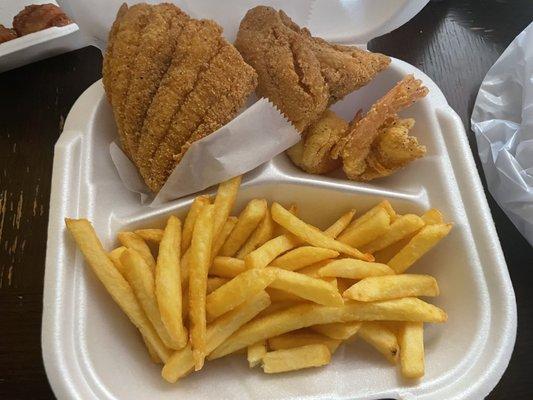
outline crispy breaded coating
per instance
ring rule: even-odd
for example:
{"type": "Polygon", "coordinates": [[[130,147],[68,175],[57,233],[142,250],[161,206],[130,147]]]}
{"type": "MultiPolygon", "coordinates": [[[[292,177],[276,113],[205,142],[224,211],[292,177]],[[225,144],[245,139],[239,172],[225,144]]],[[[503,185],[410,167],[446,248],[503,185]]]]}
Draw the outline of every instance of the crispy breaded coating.
{"type": "Polygon", "coordinates": [[[367,113],[359,120],[351,122],[348,134],[333,148],[332,153],[333,158],[342,157],[343,169],[349,179],[357,180],[365,171],[367,166],[366,159],[371,151],[371,147],[379,133],[381,127],[389,121],[389,123],[395,119],[398,112],[403,109],[408,107],[424,96],[428,93],[428,89],[422,85],[421,81],[413,77],[413,75],[408,75],[394,86],[388,93],[375,103],[367,113]]]}
{"type": "MultiPolygon", "coordinates": [[[[161,81],[157,92],[147,113],[141,132],[139,148],[135,160],[144,179],[148,184],[151,176],[151,169],[154,155],[169,128],[174,116],[182,106],[187,96],[196,85],[200,72],[206,69],[212,59],[218,52],[224,42],[221,36],[222,31],[219,25],[212,21],[206,20],[191,20],[187,22],[178,38],[174,55],[170,67],[161,81]]],[[[157,186],[149,185],[153,191],[158,191],[157,186]]]]}
{"type": "Polygon", "coordinates": [[[253,68],[246,64],[237,50],[222,37],[222,29],[213,21],[191,19],[173,4],[167,3],[152,5],[141,3],[128,8],[125,4],[121,7],[111,30],[103,67],[103,84],[113,110],[119,136],[124,150],[137,166],[142,177],[152,191],[157,192],[164,184],[176,165],[193,142],[215,131],[233,118],[257,84],[257,76],[253,68]]]}
{"type": "Polygon", "coordinates": [[[18,37],[16,32],[14,29],[6,28],[4,25],[0,24],[0,43],[3,43],[14,39],[18,37]]]}
{"type": "Polygon", "coordinates": [[[108,59],[108,69],[103,71],[110,78],[105,77],[103,81],[105,90],[111,103],[119,137],[123,148],[127,155],[131,158],[132,154],[126,137],[123,130],[124,120],[124,105],[129,87],[131,72],[131,66],[137,55],[140,41],[143,29],[147,25],[151,9],[149,5],[141,3],[125,9],[122,6],[119,10],[120,23],[114,36],[109,42],[109,49],[113,52],[107,52],[103,60],[108,59]]]}
{"type": "Polygon", "coordinates": [[[189,94],[180,110],[176,113],[169,129],[156,152],[153,161],[149,185],[159,190],[173,170],[177,160],[181,160],[183,150],[188,149],[187,140],[195,141],[221,127],[227,120],[232,118],[244,102],[248,94],[256,87],[256,75],[252,68],[243,62],[242,57],[232,45],[226,42],[210,63],[206,70],[202,71],[194,88],[189,94]],[[223,100],[229,91],[234,91],[234,99],[225,106],[223,100]],[[202,128],[202,124],[207,122],[209,129],[202,128]],[[210,116],[210,121],[205,120],[210,116]],[[196,138],[191,136],[196,133],[196,138]]]}
{"type": "Polygon", "coordinates": [[[391,122],[381,127],[377,136],[366,159],[366,168],[364,172],[358,176],[356,180],[367,181],[382,177],[388,176],[400,169],[404,167],[413,160],[423,157],[426,152],[425,146],[419,144],[417,138],[413,136],[409,136],[409,132],[415,124],[415,120],[411,118],[405,119],[396,118],[391,122]]]}
{"type": "Polygon", "coordinates": [[[61,27],[73,23],[64,12],[57,5],[50,3],[45,4],[36,4],[28,5],[13,18],[13,27],[19,37],[48,28],[53,27],[61,27]]]}
{"type": "Polygon", "coordinates": [[[304,133],[302,140],[288,150],[287,153],[291,160],[304,171],[315,174],[323,174],[334,170],[340,167],[341,163],[339,159],[333,159],[330,154],[331,150],[340,139],[346,134],[348,127],[348,123],[330,110],[326,110],[314,123],[310,125],[304,133]]]}
{"type": "Polygon", "coordinates": [[[327,107],[351,92],[363,86],[372,80],[376,74],[388,66],[390,59],[385,56],[346,46],[333,45],[319,38],[312,37],[308,30],[297,25],[282,11],[277,11],[270,7],[258,6],[248,11],[241,22],[235,45],[246,61],[255,68],[259,76],[258,94],[269,98],[292,122],[301,132],[319,117],[327,107]]]}
{"type": "Polygon", "coordinates": [[[183,12],[173,5],[164,3],[152,6],[149,20],[142,32],[139,43],[139,48],[143,50],[138,52],[136,58],[131,63],[130,81],[124,105],[124,116],[122,128],[131,155],[135,160],[142,125],[149,107],[163,77],[169,67],[175,48],[177,38],[188,18],[183,12]]]}

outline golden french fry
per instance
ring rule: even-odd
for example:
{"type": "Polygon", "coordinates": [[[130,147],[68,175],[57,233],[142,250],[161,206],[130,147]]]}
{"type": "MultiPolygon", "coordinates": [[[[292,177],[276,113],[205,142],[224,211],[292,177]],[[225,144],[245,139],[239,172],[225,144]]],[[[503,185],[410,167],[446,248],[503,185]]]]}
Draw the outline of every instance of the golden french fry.
{"type": "Polygon", "coordinates": [[[324,235],[325,234],[330,237],[335,239],[343,231],[344,231],[351,222],[356,212],[355,208],[351,210],[344,214],[333,224],[324,231],[324,235]]]}
{"type": "Polygon", "coordinates": [[[342,259],[331,261],[318,270],[318,275],[322,277],[333,277],[353,279],[361,279],[372,276],[394,275],[394,272],[391,268],[384,264],[367,262],[360,260],[345,258],[347,259],[342,259]]]}
{"type": "Polygon", "coordinates": [[[428,275],[403,274],[401,275],[375,276],[366,278],[356,283],[344,292],[343,296],[350,299],[367,302],[407,297],[429,296],[431,297],[439,295],[439,290],[437,282],[432,276],[428,275]]]}
{"type": "Polygon", "coordinates": [[[178,349],[182,348],[187,344],[188,338],[187,331],[183,324],[182,313],[182,288],[180,274],[181,221],[174,216],[170,216],[162,238],[160,242],[158,255],[156,264],[155,283],[155,293],[162,321],[167,331],[173,342],[177,344],[178,349]]]}
{"type": "Polygon", "coordinates": [[[128,248],[136,251],[140,254],[147,264],[152,271],[155,271],[155,260],[152,254],[150,249],[144,240],[138,235],[132,232],[118,232],[118,239],[122,245],[128,248]]]}
{"type": "Polygon", "coordinates": [[[319,279],[312,278],[306,275],[295,272],[273,267],[269,267],[265,269],[272,269],[275,273],[275,278],[270,285],[274,289],[282,290],[300,297],[307,300],[320,304],[334,306],[343,305],[343,301],[342,297],[337,290],[329,283],[319,279]]]}
{"type": "Polygon", "coordinates": [[[237,258],[242,259],[257,248],[265,243],[269,240],[273,238],[275,224],[272,219],[270,211],[267,206],[265,214],[262,220],[256,229],[237,253],[236,256],[237,258]]]}
{"type": "Polygon", "coordinates": [[[221,255],[226,256],[234,256],[250,236],[257,227],[263,218],[267,209],[267,202],[263,199],[252,199],[239,216],[237,223],[222,247],[221,251],[221,255]]]}
{"type": "Polygon", "coordinates": [[[398,338],[400,349],[400,362],[402,375],[406,378],[421,378],[424,374],[424,359],[423,322],[405,322],[399,326],[398,338]]]}
{"type": "Polygon", "coordinates": [[[354,226],[350,226],[339,236],[338,240],[343,243],[359,248],[375,240],[386,233],[388,231],[390,223],[390,216],[383,208],[379,208],[371,217],[359,224],[355,224],[354,226]]]}
{"type": "Polygon", "coordinates": [[[439,323],[448,320],[445,312],[439,308],[416,298],[403,298],[399,299],[370,303],[352,302],[341,306],[335,307],[312,304],[301,304],[269,314],[254,320],[245,325],[210,354],[208,359],[216,359],[248,346],[260,340],[264,340],[284,333],[314,325],[338,322],[363,321],[373,321],[377,320],[390,321],[418,321],[439,323]]]}
{"type": "Polygon", "coordinates": [[[320,269],[329,264],[333,260],[325,260],[321,261],[298,270],[298,273],[304,274],[313,278],[318,278],[322,279],[324,277],[321,277],[318,273],[320,269]]]}
{"type": "Polygon", "coordinates": [[[298,331],[288,332],[288,333],[268,339],[269,348],[272,350],[281,350],[304,346],[314,344],[322,344],[328,347],[331,354],[333,354],[341,343],[341,340],[336,340],[311,331],[300,330],[298,331]]]}
{"type": "Polygon", "coordinates": [[[276,273],[270,268],[254,269],[246,271],[240,274],[208,295],[206,299],[206,304],[207,320],[211,321],[223,314],[233,309],[267,287],[276,277],[276,273]]]}
{"type": "Polygon", "coordinates": [[[387,360],[393,364],[397,364],[398,354],[400,349],[396,335],[382,323],[378,322],[364,322],[357,333],[362,339],[371,345],[386,357],[387,360]]]}
{"type": "Polygon", "coordinates": [[[398,217],[390,226],[387,232],[362,248],[366,252],[373,253],[399,241],[422,228],[425,224],[424,220],[416,215],[412,214],[409,214],[398,217]]]}
{"type": "Polygon", "coordinates": [[[156,297],[155,288],[155,280],[154,275],[140,254],[135,249],[127,249],[121,255],[120,260],[125,269],[126,277],[134,292],[141,306],[161,339],[166,346],[175,349],[180,349],[180,344],[171,337],[162,321],[161,316],[156,297]]]}
{"type": "Polygon", "coordinates": [[[247,269],[262,268],[271,263],[276,257],[285,252],[292,249],[301,243],[298,238],[290,234],[284,234],[268,241],[244,257],[244,259],[247,269]]]}
{"type": "Polygon", "coordinates": [[[319,333],[332,339],[341,340],[346,340],[350,338],[357,333],[362,324],[362,322],[352,321],[350,322],[346,322],[323,324],[311,326],[311,329],[319,333]]]}
{"type": "Polygon", "coordinates": [[[206,303],[207,277],[210,264],[214,229],[214,205],[206,205],[202,209],[196,219],[190,246],[189,275],[189,307],[190,337],[195,365],[195,370],[200,370],[203,366],[206,353],[206,303]]]}
{"type": "Polygon", "coordinates": [[[214,220],[213,224],[214,228],[214,237],[216,238],[220,232],[234,205],[242,178],[240,175],[219,184],[214,203],[214,220]]]}
{"type": "Polygon", "coordinates": [[[439,224],[443,224],[444,222],[443,216],[441,212],[437,209],[431,209],[427,211],[421,216],[422,219],[425,223],[427,225],[439,224]]]}
{"type": "Polygon", "coordinates": [[[353,257],[370,261],[374,260],[371,255],[362,253],[358,250],[350,246],[336,240],[326,235],[321,231],[315,227],[306,223],[292,214],[278,203],[274,202],[271,209],[273,219],[275,221],[301,240],[317,247],[328,248],[353,257]]]}
{"type": "Polygon", "coordinates": [[[262,360],[263,356],[267,353],[266,342],[263,340],[248,346],[247,351],[247,359],[250,368],[253,368],[259,364],[262,360]]]}
{"type": "Polygon", "coordinates": [[[207,281],[207,288],[206,293],[209,294],[211,293],[226,283],[229,282],[229,279],[216,277],[209,277],[207,281]]]}
{"type": "Polygon", "coordinates": [[[182,234],[181,253],[184,254],[188,249],[190,245],[195,224],[197,218],[199,214],[203,207],[210,204],[210,197],[206,195],[202,195],[195,198],[190,206],[189,211],[184,221],[182,234]]]}
{"type": "MultiPolygon", "coordinates": [[[[282,235],[289,233],[288,232],[284,227],[274,222],[274,232],[273,236],[276,237],[282,235]]],[[[298,206],[296,203],[292,203],[289,207],[288,210],[290,213],[297,216],[298,214],[298,206]]]]}
{"type": "Polygon", "coordinates": [[[291,300],[285,301],[275,302],[269,292],[269,291],[274,290],[280,293],[288,294],[287,293],[280,291],[274,289],[268,288],[264,290],[269,294],[271,302],[272,302],[270,306],[259,314],[257,318],[265,316],[294,306],[301,303],[299,297],[297,302],[291,300]]]}
{"type": "Polygon", "coordinates": [[[399,274],[404,272],[449,233],[452,227],[452,224],[434,224],[432,225],[427,225],[420,230],[409,242],[406,246],[399,251],[388,263],[389,267],[399,274]]]}
{"type": "Polygon", "coordinates": [[[221,231],[214,241],[213,246],[212,254],[212,258],[214,258],[219,254],[222,247],[231,233],[237,223],[238,218],[233,216],[229,216],[223,226],[221,231]]]}
{"type": "Polygon", "coordinates": [[[263,371],[266,373],[277,373],[327,365],[331,359],[331,354],[327,346],[320,344],[310,344],[312,345],[303,346],[290,349],[268,352],[263,358],[263,371]]]}
{"type": "Polygon", "coordinates": [[[145,314],[134,293],[130,285],[113,264],[107,255],[90,222],[85,219],[65,219],[66,225],[90,267],[116,303],[124,312],[130,320],[139,330],[148,343],[150,344],[161,360],[166,361],[170,355],[170,351],[163,343],[145,314]]]}
{"type": "MultiPolygon", "coordinates": [[[[267,294],[263,290],[255,296],[215,321],[207,327],[206,338],[206,353],[210,353],[241,327],[270,305],[270,300],[267,294]]],[[[172,383],[191,372],[195,364],[192,350],[190,344],[187,347],[175,352],[168,360],[162,370],[162,375],[165,380],[172,383]]]]}
{"type": "Polygon", "coordinates": [[[144,240],[152,243],[157,244],[160,242],[163,235],[163,229],[138,229],[140,230],[135,230],[134,233],[141,237],[144,240]]]}
{"type": "Polygon", "coordinates": [[[120,257],[122,254],[126,249],[126,247],[122,246],[120,246],[108,253],[108,256],[113,263],[116,268],[122,275],[123,277],[127,276],[124,274],[126,273],[123,265],[120,260],[120,257]]]}
{"type": "Polygon", "coordinates": [[[219,256],[214,259],[209,271],[209,274],[225,278],[233,278],[247,270],[244,260],[231,257],[219,256]]]}
{"type": "Polygon", "coordinates": [[[150,358],[153,363],[158,364],[164,363],[163,362],[158,355],[156,351],[149,341],[143,336],[141,334],[141,336],[146,347],[150,358]]]}
{"type": "Polygon", "coordinates": [[[265,290],[269,295],[273,303],[285,303],[289,302],[293,303],[300,303],[305,300],[300,297],[285,291],[269,287],[268,286],[265,290]]]}
{"type": "Polygon", "coordinates": [[[320,279],[328,283],[338,292],[338,285],[337,278],[325,277],[321,277],[320,279]]]}
{"type": "Polygon", "coordinates": [[[301,246],[284,254],[272,261],[270,265],[292,271],[298,270],[302,268],[321,261],[338,257],[339,256],[339,252],[329,249],[311,246],[301,246]]]}
{"type": "Polygon", "coordinates": [[[381,210],[385,210],[389,216],[390,222],[393,222],[397,217],[396,213],[388,200],[384,200],[369,210],[350,224],[347,229],[355,227],[367,221],[371,218],[377,213],[381,210]]]}

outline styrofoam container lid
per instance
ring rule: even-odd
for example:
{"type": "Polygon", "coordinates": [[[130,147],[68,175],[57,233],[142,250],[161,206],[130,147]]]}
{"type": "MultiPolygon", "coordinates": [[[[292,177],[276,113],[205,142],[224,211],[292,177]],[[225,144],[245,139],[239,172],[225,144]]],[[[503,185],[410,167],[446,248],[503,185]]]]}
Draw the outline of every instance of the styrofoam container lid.
{"type": "MultiPolygon", "coordinates": [[[[366,109],[405,75],[414,74],[430,89],[429,95],[401,114],[416,119],[413,133],[428,149],[428,154],[392,176],[369,183],[352,182],[336,172],[326,176],[310,175],[298,169],[282,154],[246,174],[234,213],[238,213],[251,198],[260,197],[285,203],[298,202],[303,219],[322,227],[353,206],[362,211],[386,197],[400,213],[421,213],[431,207],[437,207],[454,226],[450,235],[413,267],[413,273],[428,273],[437,277],[442,295],[430,301],[445,309],[449,316],[448,323],[439,325],[426,324],[425,334],[426,376],[417,382],[406,381],[372,349],[360,341],[342,346],[327,367],[268,377],[259,370],[250,370],[242,356],[227,357],[206,364],[204,369],[172,385],[162,381],[160,366],[151,363],[138,333],[112,300],[87,266],[64,226],[64,218],[89,217],[107,249],[117,245],[117,231],[162,226],[170,214],[184,216],[194,196],[176,200],[156,209],[144,207],[136,195],[124,188],[106,149],[116,137],[116,127],[100,81],[91,86],[78,100],[69,114],[55,150],[50,207],[45,279],[42,336],[43,359],[50,383],[58,399],[110,400],[121,399],[228,399],[243,398],[272,400],[329,399],[374,399],[383,398],[437,400],[481,399],[489,393],[501,377],[510,359],[516,335],[516,303],[506,264],[461,120],[448,104],[441,91],[431,79],[415,67],[393,58],[391,66],[369,84],[334,105],[332,110],[349,119],[357,109],[366,109]]],[[[195,1],[183,7],[191,14],[216,19],[233,32],[245,10],[253,5],[234,1],[213,3],[210,9],[205,1],[195,1]]],[[[322,2],[264,2],[284,10],[299,23],[321,11],[323,20],[314,32],[335,37],[340,30],[329,31],[324,19],[333,18],[322,2]]],[[[118,7],[119,1],[97,0],[94,4],[107,5],[106,22],[100,22],[98,36],[104,41],[115,12],[110,3],[118,7]]],[[[350,31],[345,37],[348,41],[363,42],[376,30],[368,25],[357,32],[350,31]]],[[[78,10],[92,11],[80,0],[78,10]]],[[[345,4],[381,3],[353,1],[345,4]]]]}

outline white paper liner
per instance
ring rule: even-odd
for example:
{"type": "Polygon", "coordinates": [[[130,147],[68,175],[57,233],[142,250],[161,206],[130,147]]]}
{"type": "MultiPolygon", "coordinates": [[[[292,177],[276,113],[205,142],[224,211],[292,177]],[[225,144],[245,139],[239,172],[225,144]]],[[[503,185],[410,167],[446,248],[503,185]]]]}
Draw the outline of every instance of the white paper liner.
{"type": "Polygon", "coordinates": [[[257,167],[293,145],[300,139],[300,134],[275,107],[267,99],[259,99],[229,123],[210,135],[192,144],[161,189],[155,197],[144,183],[136,168],[115,142],[110,145],[110,155],[121,179],[127,189],[139,194],[142,202],[154,207],[167,202],[202,190],[238,175],[243,174],[257,167]]]}

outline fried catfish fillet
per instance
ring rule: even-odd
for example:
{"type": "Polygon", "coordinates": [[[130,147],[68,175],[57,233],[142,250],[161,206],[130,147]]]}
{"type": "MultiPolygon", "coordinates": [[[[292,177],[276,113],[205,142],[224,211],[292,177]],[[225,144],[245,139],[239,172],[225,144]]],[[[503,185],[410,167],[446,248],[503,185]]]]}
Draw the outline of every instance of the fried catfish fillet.
{"type": "Polygon", "coordinates": [[[324,112],[328,106],[339,100],[347,94],[365,85],[373,79],[376,74],[388,66],[390,59],[382,54],[375,54],[352,47],[333,45],[319,38],[312,37],[308,30],[297,25],[282,11],[277,11],[267,6],[259,6],[249,10],[241,22],[235,44],[247,63],[253,66],[259,75],[258,94],[267,97],[290,119],[297,129],[302,132],[324,112]]]}
{"type": "Polygon", "coordinates": [[[375,103],[367,113],[362,118],[352,121],[347,133],[337,144],[333,149],[331,154],[334,159],[342,158],[343,169],[349,179],[356,180],[369,180],[363,178],[368,165],[366,160],[372,150],[372,145],[380,133],[380,128],[391,124],[397,117],[397,113],[403,109],[408,107],[424,96],[428,93],[428,89],[422,85],[422,82],[411,75],[408,75],[394,86],[388,93],[375,103]]]}
{"type": "Polygon", "coordinates": [[[136,165],[144,180],[152,191],[158,192],[192,143],[210,134],[231,120],[257,85],[257,76],[252,67],[245,63],[236,49],[222,37],[222,29],[213,21],[192,19],[173,4],[166,3],[155,5],[142,3],[129,7],[125,5],[120,8],[109,35],[109,40],[103,66],[103,81],[105,90],[112,107],[118,133],[123,149],[136,165]]]}

